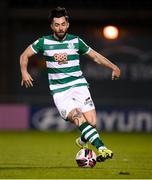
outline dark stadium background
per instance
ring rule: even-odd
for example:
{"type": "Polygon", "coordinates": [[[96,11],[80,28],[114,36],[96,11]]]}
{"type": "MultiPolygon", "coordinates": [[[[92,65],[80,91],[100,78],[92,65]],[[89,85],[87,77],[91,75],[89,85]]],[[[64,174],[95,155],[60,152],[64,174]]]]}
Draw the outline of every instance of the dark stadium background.
{"type": "MultiPolygon", "coordinates": [[[[0,103],[1,110],[0,113],[0,129],[12,129],[8,126],[13,122],[9,116],[6,117],[5,112],[10,114],[16,111],[10,109],[17,106],[16,112],[19,112],[18,107],[24,106],[28,109],[25,113],[29,120],[28,124],[26,128],[33,128],[31,120],[34,113],[46,107],[54,107],[53,100],[49,93],[47,77],[43,56],[39,55],[32,58],[34,60],[30,61],[29,70],[34,79],[34,88],[27,89],[20,86],[21,77],[19,65],[19,56],[27,46],[41,36],[49,34],[50,32],[48,17],[50,10],[57,6],[64,6],[69,11],[70,17],[70,27],[69,32],[80,36],[86,43],[99,52],[121,67],[122,74],[120,79],[116,81],[111,81],[111,71],[105,68],[101,68],[84,56],[81,59],[81,66],[85,76],[90,84],[90,90],[99,113],[103,111],[109,113],[113,112],[122,113],[127,124],[131,111],[140,119],[144,116],[141,130],[145,130],[144,126],[148,127],[148,131],[152,131],[152,117],[151,113],[152,105],[152,50],[151,46],[152,36],[152,1],[144,1],[132,0],[124,1],[119,0],[115,1],[105,0],[100,1],[96,0],[79,0],[75,1],[65,0],[28,0],[24,1],[16,0],[0,0],[0,19],[1,23],[0,32],[0,103]],[[118,27],[120,31],[120,35],[118,39],[114,40],[106,40],[102,34],[102,28],[106,25],[114,25],[118,27]]],[[[54,117],[58,116],[56,111],[54,117]]],[[[102,123],[99,122],[100,127],[102,123]]],[[[13,115],[12,118],[17,116],[13,115]]]]}

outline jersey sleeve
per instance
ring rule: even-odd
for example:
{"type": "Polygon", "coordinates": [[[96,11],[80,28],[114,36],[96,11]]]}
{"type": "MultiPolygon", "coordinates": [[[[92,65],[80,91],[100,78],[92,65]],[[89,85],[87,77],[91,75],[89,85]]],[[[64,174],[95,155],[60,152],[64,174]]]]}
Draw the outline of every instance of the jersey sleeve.
{"type": "Polygon", "coordinates": [[[80,37],[79,40],[79,53],[80,55],[87,54],[90,50],[91,49],[80,37]]]}
{"type": "Polygon", "coordinates": [[[37,40],[32,44],[31,43],[31,47],[34,52],[35,53],[39,53],[39,52],[43,53],[43,50],[44,38],[40,38],[37,40]]]}

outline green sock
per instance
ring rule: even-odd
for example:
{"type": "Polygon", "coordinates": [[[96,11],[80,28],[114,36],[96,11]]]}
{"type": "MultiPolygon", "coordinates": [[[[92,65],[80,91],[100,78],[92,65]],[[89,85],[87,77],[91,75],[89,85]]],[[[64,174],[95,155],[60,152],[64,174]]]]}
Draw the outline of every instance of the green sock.
{"type": "Polygon", "coordinates": [[[90,143],[98,149],[102,146],[104,146],[104,144],[100,138],[98,133],[95,128],[91,126],[88,122],[85,122],[79,126],[79,128],[81,132],[81,140],[85,142],[89,141],[90,143]]]}

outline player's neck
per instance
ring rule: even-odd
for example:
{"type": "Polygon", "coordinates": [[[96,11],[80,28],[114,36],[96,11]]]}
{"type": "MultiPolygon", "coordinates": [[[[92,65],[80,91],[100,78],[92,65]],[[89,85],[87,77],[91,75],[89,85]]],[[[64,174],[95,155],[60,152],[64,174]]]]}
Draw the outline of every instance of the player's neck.
{"type": "Polygon", "coordinates": [[[54,39],[61,41],[65,40],[67,35],[67,33],[66,33],[63,38],[60,38],[54,34],[53,35],[54,39]]]}

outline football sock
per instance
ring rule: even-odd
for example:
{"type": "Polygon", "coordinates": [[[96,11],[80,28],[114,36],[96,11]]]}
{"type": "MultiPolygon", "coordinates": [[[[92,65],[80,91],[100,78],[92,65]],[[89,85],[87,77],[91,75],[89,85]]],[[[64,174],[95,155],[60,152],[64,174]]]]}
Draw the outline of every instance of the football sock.
{"type": "Polygon", "coordinates": [[[83,140],[82,140],[81,136],[79,140],[80,146],[81,144],[83,147],[84,143],[85,145],[87,141],[83,140]]]}
{"type": "Polygon", "coordinates": [[[104,146],[104,144],[100,138],[98,133],[95,128],[91,126],[88,122],[85,122],[79,126],[79,128],[81,132],[81,139],[83,142],[87,142],[88,141],[94,146],[98,149],[99,149],[104,146]]]}

